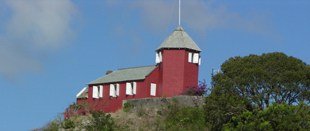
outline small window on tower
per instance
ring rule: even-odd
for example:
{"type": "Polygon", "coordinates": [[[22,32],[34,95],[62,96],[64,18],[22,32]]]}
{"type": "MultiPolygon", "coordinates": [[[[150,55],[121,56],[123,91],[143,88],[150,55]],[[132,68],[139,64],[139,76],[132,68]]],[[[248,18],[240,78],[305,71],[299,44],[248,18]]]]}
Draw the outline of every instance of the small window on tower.
{"type": "Polygon", "coordinates": [[[199,63],[199,53],[194,53],[193,58],[193,63],[199,63]]]}
{"type": "Polygon", "coordinates": [[[156,53],[156,58],[155,62],[158,63],[160,63],[160,60],[159,55],[160,54],[156,53]]]}
{"type": "Polygon", "coordinates": [[[193,57],[193,53],[189,52],[188,55],[188,62],[190,63],[194,62],[192,61],[193,57]]]}
{"type": "Polygon", "coordinates": [[[162,62],[162,53],[161,52],[157,52],[156,54],[156,58],[155,62],[158,63],[162,62]]]}
{"type": "Polygon", "coordinates": [[[159,52],[159,61],[162,62],[162,52],[159,52]]]}

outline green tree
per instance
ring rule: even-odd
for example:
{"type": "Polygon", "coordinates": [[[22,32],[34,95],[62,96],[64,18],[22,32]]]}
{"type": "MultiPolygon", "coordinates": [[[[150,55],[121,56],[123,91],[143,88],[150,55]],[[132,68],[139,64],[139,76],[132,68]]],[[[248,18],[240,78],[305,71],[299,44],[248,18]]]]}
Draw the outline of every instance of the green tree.
{"type": "Polygon", "coordinates": [[[275,104],[271,106],[270,106],[264,110],[257,110],[252,112],[248,111],[243,112],[242,114],[237,116],[233,117],[229,123],[225,125],[225,128],[229,129],[242,130],[306,130],[310,129],[310,111],[309,106],[302,104],[295,106],[284,104],[275,104]]]}
{"type": "Polygon", "coordinates": [[[296,104],[301,103],[299,102],[309,103],[310,81],[310,66],[300,60],[296,58],[285,55],[286,54],[275,52],[277,53],[272,53],[264,54],[260,56],[256,55],[251,55],[243,57],[237,57],[231,58],[222,64],[221,68],[221,72],[215,75],[213,79],[215,87],[224,90],[228,90],[236,95],[246,99],[255,107],[263,109],[275,102],[280,104],[285,103],[289,105],[296,104]]]}
{"type": "Polygon", "coordinates": [[[236,116],[247,110],[246,104],[247,102],[241,98],[228,94],[219,94],[219,95],[214,93],[207,97],[204,109],[205,109],[205,120],[207,124],[207,127],[211,128],[213,130],[220,130],[224,124],[228,122],[234,116],[236,116]]]}
{"type": "Polygon", "coordinates": [[[243,57],[237,57],[231,58],[224,62],[221,67],[221,71],[212,78],[214,85],[211,90],[211,94],[206,99],[205,110],[207,125],[213,129],[211,130],[221,130],[224,124],[230,121],[234,117],[241,115],[248,115],[244,112],[252,112],[256,110],[263,110],[274,103],[281,104],[296,105],[299,103],[304,103],[309,104],[310,80],[310,66],[296,58],[288,56],[282,53],[274,52],[276,53],[269,53],[258,56],[259,55],[251,55],[243,57]]]}

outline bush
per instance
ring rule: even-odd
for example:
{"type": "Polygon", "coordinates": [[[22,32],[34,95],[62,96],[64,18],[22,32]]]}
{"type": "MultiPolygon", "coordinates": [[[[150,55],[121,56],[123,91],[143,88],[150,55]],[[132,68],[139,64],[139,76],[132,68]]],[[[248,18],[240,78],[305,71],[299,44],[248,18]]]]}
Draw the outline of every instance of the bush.
{"type": "Polygon", "coordinates": [[[65,119],[62,123],[62,127],[65,129],[71,129],[75,128],[75,123],[70,119],[65,119]]]}
{"type": "Polygon", "coordinates": [[[206,124],[213,130],[220,130],[224,127],[222,126],[227,123],[233,116],[237,116],[241,114],[243,112],[250,109],[246,105],[247,101],[241,98],[227,93],[223,94],[218,94],[214,93],[209,96],[206,99],[204,108],[205,112],[205,116],[206,124]]]}
{"type": "Polygon", "coordinates": [[[305,130],[310,129],[310,107],[302,104],[297,106],[292,106],[285,104],[276,104],[269,107],[264,110],[259,110],[251,112],[250,111],[246,111],[241,114],[241,115],[233,117],[231,121],[225,125],[226,130],[227,129],[246,130],[305,130]]]}
{"type": "Polygon", "coordinates": [[[201,130],[205,128],[206,128],[205,125],[204,112],[202,108],[196,107],[181,107],[177,104],[179,103],[173,103],[168,106],[168,107],[166,120],[165,121],[167,130],[201,130]]]}
{"type": "Polygon", "coordinates": [[[185,95],[196,96],[202,96],[207,94],[208,92],[208,90],[207,85],[205,80],[201,81],[199,81],[199,83],[198,87],[191,87],[186,90],[183,94],[185,95]]]}
{"type": "Polygon", "coordinates": [[[90,123],[87,127],[86,125],[86,130],[97,131],[113,131],[116,125],[115,124],[113,119],[110,114],[107,114],[101,111],[95,111],[91,112],[92,119],[91,117],[90,122],[90,123]]]}
{"type": "Polygon", "coordinates": [[[128,103],[124,103],[123,110],[124,112],[128,112],[132,109],[133,109],[134,106],[132,104],[128,103]]]}

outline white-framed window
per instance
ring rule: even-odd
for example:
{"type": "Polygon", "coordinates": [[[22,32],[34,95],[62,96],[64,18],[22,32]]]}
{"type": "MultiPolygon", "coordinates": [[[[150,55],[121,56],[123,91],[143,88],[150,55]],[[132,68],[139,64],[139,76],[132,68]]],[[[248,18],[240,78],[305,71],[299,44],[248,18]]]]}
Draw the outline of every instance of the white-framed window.
{"type": "Polygon", "coordinates": [[[156,54],[156,58],[155,62],[158,63],[162,62],[162,53],[161,52],[157,52],[156,54]]]}
{"type": "Polygon", "coordinates": [[[102,98],[103,96],[103,85],[98,85],[100,86],[93,86],[92,95],[92,97],[98,99],[98,98],[102,98]]]}
{"type": "Polygon", "coordinates": [[[92,95],[93,98],[99,98],[99,95],[98,86],[93,86],[92,95]]]}
{"type": "Polygon", "coordinates": [[[199,53],[194,53],[193,56],[193,63],[197,63],[198,65],[199,61],[199,53]]]}
{"type": "Polygon", "coordinates": [[[119,96],[120,85],[118,84],[110,84],[110,88],[109,95],[111,97],[115,97],[119,96]]]}
{"type": "Polygon", "coordinates": [[[155,83],[151,83],[150,90],[150,95],[152,96],[156,96],[156,84],[155,83]]]}
{"type": "Polygon", "coordinates": [[[200,66],[201,62],[201,59],[199,53],[188,52],[188,62],[191,63],[199,64],[200,66]]]}
{"type": "Polygon", "coordinates": [[[162,61],[162,52],[159,52],[159,59],[161,63],[162,61]]]}
{"type": "Polygon", "coordinates": [[[137,83],[135,82],[127,82],[126,85],[126,95],[135,95],[136,93],[137,83]]]}
{"type": "Polygon", "coordinates": [[[190,52],[188,54],[188,62],[191,63],[193,62],[193,54],[194,53],[190,52]]]}
{"type": "Polygon", "coordinates": [[[156,57],[155,61],[156,63],[160,63],[159,55],[160,54],[156,53],[156,57]]]}

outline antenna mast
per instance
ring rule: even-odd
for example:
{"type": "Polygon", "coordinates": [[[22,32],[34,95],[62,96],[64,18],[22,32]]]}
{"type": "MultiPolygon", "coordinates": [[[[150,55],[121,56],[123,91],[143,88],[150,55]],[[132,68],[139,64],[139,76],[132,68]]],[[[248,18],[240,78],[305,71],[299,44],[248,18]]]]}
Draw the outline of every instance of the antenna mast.
{"type": "Polygon", "coordinates": [[[179,0],[179,26],[181,26],[181,0],[179,0]]]}

